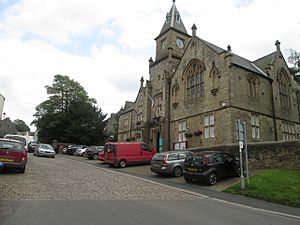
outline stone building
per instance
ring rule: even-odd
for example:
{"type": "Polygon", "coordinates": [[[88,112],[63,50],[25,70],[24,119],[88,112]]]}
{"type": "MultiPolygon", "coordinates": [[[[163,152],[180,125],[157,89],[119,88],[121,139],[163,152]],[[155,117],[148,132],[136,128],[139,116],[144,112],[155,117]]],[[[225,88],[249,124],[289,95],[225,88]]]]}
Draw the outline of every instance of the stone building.
{"type": "Polygon", "coordinates": [[[275,51],[254,61],[248,60],[235,54],[229,45],[225,50],[204,40],[197,36],[195,23],[192,27],[192,35],[189,35],[173,0],[173,4],[167,16],[159,35],[155,38],[156,44],[156,59],[149,58],[149,80],[144,81],[143,76],[140,81],[140,87],[135,101],[120,111],[118,137],[118,141],[143,141],[160,151],[164,151],[172,149],[181,149],[220,145],[236,143],[236,120],[240,120],[246,123],[248,142],[285,141],[298,140],[300,131],[299,122],[299,111],[298,98],[299,88],[290,73],[289,69],[280,49],[280,41],[275,42],[275,51]]]}

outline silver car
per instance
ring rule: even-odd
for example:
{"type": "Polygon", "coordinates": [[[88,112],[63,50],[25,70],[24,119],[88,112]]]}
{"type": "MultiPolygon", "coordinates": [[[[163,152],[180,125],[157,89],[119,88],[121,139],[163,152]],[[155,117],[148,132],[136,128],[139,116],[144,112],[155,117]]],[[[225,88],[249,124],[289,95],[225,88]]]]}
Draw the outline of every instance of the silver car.
{"type": "Polygon", "coordinates": [[[36,148],[35,147],[34,155],[39,156],[46,156],[50,157],[55,158],[55,152],[52,146],[48,144],[38,144],[36,148]]]}
{"type": "Polygon", "coordinates": [[[167,151],[169,152],[164,152],[155,154],[153,157],[151,161],[151,171],[158,174],[165,175],[172,175],[176,177],[178,177],[182,176],[183,172],[183,165],[187,154],[193,154],[192,152],[186,151],[167,151]]]}

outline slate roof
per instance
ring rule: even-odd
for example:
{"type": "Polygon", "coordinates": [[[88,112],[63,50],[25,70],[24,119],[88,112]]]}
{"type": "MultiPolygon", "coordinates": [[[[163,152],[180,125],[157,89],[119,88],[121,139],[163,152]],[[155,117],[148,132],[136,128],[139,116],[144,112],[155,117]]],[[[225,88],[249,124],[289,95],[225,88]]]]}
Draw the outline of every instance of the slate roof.
{"type": "Polygon", "coordinates": [[[175,5],[175,1],[173,1],[173,4],[171,9],[169,13],[167,13],[165,22],[160,32],[159,36],[168,30],[168,29],[173,28],[187,34],[187,32],[180,15],[178,10],[177,9],[175,5]]]}
{"type": "MultiPolygon", "coordinates": [[[[238,66],[248,70],[257,74],[259,74],[263,76],[268,77],[259,67],[258,65],[255,65],[255,63],[240,56],[233,53],[231,53],[233,57],[232,59],[232,63],[238,66]]],[[[199,38],[202,42],[218,54],[220,54],[227,51],[219,47],[204,40],[199,38]]]]}
{"type": "Polygon", "coordinates": [[[255,65],[256,65],[262,69],[266,69],[264,68],[268,67],[269,64],[272,64],[277,54],[277,51],[276,51],[272,53],[270,53],[270,54],[258,59],[254,61],[255,65]]]}

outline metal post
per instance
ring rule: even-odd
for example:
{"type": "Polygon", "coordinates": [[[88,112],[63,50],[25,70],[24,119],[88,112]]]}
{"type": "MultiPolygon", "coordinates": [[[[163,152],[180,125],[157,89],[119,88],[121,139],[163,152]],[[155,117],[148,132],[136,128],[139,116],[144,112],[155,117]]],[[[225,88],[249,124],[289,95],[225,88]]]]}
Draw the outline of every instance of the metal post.
{"type": "Polygon", "coordinates": [[[249,171],[248,160],[248,156],[247,141],[247,133],[246,128],[246,124],[244,121],[243,125],[244,123],[245,132],[244,130],[245,134],[245,141],[244,145],[245,143],[244,149],[245,147],[245,158],[246,170],[246,174],[247,184],[249,184],[249,171]]]}
{"type": "Polygon", "coordinates": [[[241,176],[240,174],[241,182],[241,189],[243,190],[245,187],[243,172],[243,160],[242,153],[243,143],[241,140],[239,143],[240,160],[240,166],[241,176]]]}

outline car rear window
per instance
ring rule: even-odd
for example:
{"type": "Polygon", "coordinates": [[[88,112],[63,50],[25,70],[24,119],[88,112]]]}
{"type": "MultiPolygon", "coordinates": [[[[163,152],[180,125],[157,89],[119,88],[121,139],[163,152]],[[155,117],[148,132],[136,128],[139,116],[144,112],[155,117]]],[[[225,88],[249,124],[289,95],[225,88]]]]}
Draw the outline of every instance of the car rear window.
{"type": "Polygon", "coordinates": [[[23,143],[25,146],[26,144],[26,139],[24,137],[16,136],[10,136],[6,135],[5,138],[19,141],[23,143]]]}
{"type": "Polygon", "coordinates": [[[100,151],[103,151],[104,150],[104,146],[97,146],[96,149],[100,151]]]}
{"type": "Polygon", "coordinates": [[[21,143],[7,142],[3,141],[5,142],[0,142],[0,149],[8,150],[12,150],[21,151],[23,150],[23,145],[21,143]]]}
{"type": "Polygon", "coordinates": [[[190,163],[192,163],[196,165],[202,165],[203,163],[203,156],[199,155],[192,155],[194,156],[188,155],[185,160],[185,162],[190,163]]]}
{"type": "Polygon", "coordinates": [[[159,161],[163,161],[164,157],[164,154],[156,154],[153,156],[153,160],[159,161]]]}

